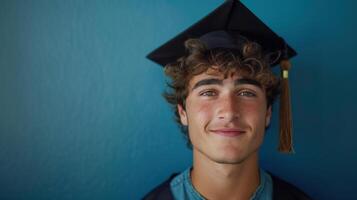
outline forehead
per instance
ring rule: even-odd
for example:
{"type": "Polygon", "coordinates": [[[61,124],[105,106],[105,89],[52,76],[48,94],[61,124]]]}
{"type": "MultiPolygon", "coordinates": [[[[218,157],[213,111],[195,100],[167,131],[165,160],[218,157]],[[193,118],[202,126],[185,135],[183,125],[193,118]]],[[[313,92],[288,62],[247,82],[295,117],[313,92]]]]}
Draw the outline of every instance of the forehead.
{"type": "Polygon", "coordinates": [[[217,68],[219,67],[212,67],[210,68],[209,68],[205,71],[197,75],[195,75],[190,79],[189,84],[190,85],[191,85],[200,80],[206,78],[210,77],[215,78],[223,79],[230,78],[242,78],[243,76],[240,71],[239,71],[236,69],[230,69],[226,71],[222,71],[217,68]]]}
{"type": "Polygon", "coordinates": [[[226,71],[223,72],[219,70],[217,70],[213,68],[214,69],[209,69],[206,71],[191,78],[191,80],[189,81],[187,89],[190,91],[201,86],[208,85],[222,85],[229,84],[233,83],[235,86],[242,85],[253,87],[262,91],[263,92],[265,92],[265,87],[257,80],[253,78],[240,73],[241,72],[235,69],[230,69],[226,71]]]}

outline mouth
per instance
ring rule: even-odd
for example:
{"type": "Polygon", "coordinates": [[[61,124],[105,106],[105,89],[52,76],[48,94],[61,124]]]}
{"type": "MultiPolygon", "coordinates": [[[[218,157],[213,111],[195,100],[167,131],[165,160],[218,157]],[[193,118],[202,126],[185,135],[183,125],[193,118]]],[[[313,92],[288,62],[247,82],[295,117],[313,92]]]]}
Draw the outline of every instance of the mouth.
{"type": "Polygon", "coordinates": [[[236,137],[241,135],[245,133],[245,131],[241,129],[235,128],[222,128],[218,129],[210,130],[210,132],[211,132],[218,135],[226,137],[236,137]]]}

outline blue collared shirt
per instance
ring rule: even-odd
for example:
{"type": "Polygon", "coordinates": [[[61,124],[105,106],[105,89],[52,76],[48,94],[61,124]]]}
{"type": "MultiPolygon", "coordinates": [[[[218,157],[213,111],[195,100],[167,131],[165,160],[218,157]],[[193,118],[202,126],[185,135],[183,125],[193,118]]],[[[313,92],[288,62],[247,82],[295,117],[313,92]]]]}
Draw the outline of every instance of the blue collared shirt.
{"type": "MultiPolygon", "coordinates": [[[[175,177],[170,183],[171,190],[175,199],[178,200],[204,200],[205,198],[196,191],[193,186],[191,181],[190,174],[191,168],[188,168],[183,172],[175,177]]],[[[251,196],[250,200],[272,200],[273,186],[272,180],[271,176],[262,169],[260,169],[260,184],[257,188],[253,195],[251,196]]]]}

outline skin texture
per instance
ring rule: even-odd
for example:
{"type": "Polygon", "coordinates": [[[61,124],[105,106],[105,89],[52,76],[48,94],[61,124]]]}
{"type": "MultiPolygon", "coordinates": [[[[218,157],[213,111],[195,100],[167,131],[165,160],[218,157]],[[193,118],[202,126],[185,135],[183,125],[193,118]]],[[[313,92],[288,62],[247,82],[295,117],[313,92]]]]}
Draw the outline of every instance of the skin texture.
{"type": "Polygon", "coordinates": [[[264,139],[265,128],[269,125],[271,116],[271,107],[267,106],[265,94],[265,90],[253,82],[247,81],[241,81],[243,78],[235,71],[231,71],[225,76],[213,69],[209,69],[208,71],[193,77],[190,81],[188,87],[189,93],[186,99],[185,109],[180,105],[177,106],[182,124],[188,126],[189,135],[193,148],[193,168],[191,172],[191,178],[194,186],[199,193],[208,199],[249,199],[259,185],[258,151],[264,139]]]}

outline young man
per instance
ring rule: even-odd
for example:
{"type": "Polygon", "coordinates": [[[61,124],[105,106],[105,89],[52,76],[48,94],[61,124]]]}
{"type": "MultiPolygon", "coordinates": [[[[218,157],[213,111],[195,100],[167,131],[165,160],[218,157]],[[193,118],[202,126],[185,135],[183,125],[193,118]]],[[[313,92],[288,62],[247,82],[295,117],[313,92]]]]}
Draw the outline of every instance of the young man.
{"type": "MultiPolygon", "coordinates": [[[[238,1],[231,0],[226,2],[201,21],[150,54],[149,58],[165,67],[165,72],[172,80],[170,87],[172,91],[165,94],[166,99],[174,108],[178,123],[182,125],[182,129],[193,152],[193,166],[180,174],[173,176],[147,195],[144,199],[221,199],[228,200],[233,199],[309,199],[305,194],[295,187],[266,172],[258,166],[258,152],[264,138],[265,129],[269,126],[272,113],[272,105],[280,90],[283,92],[283,114],[289,111],[287,83],[288,58],[297,54],[286,43],[266,26],[243,5],[238,1]],[[284,71],[282,81],[271,72],[270,67],[278,63],[282,63],[284,71]]],[[[283,117],[280,150],[284,152],[292,152],[290,125],[290,118],[283,117]]]]}

